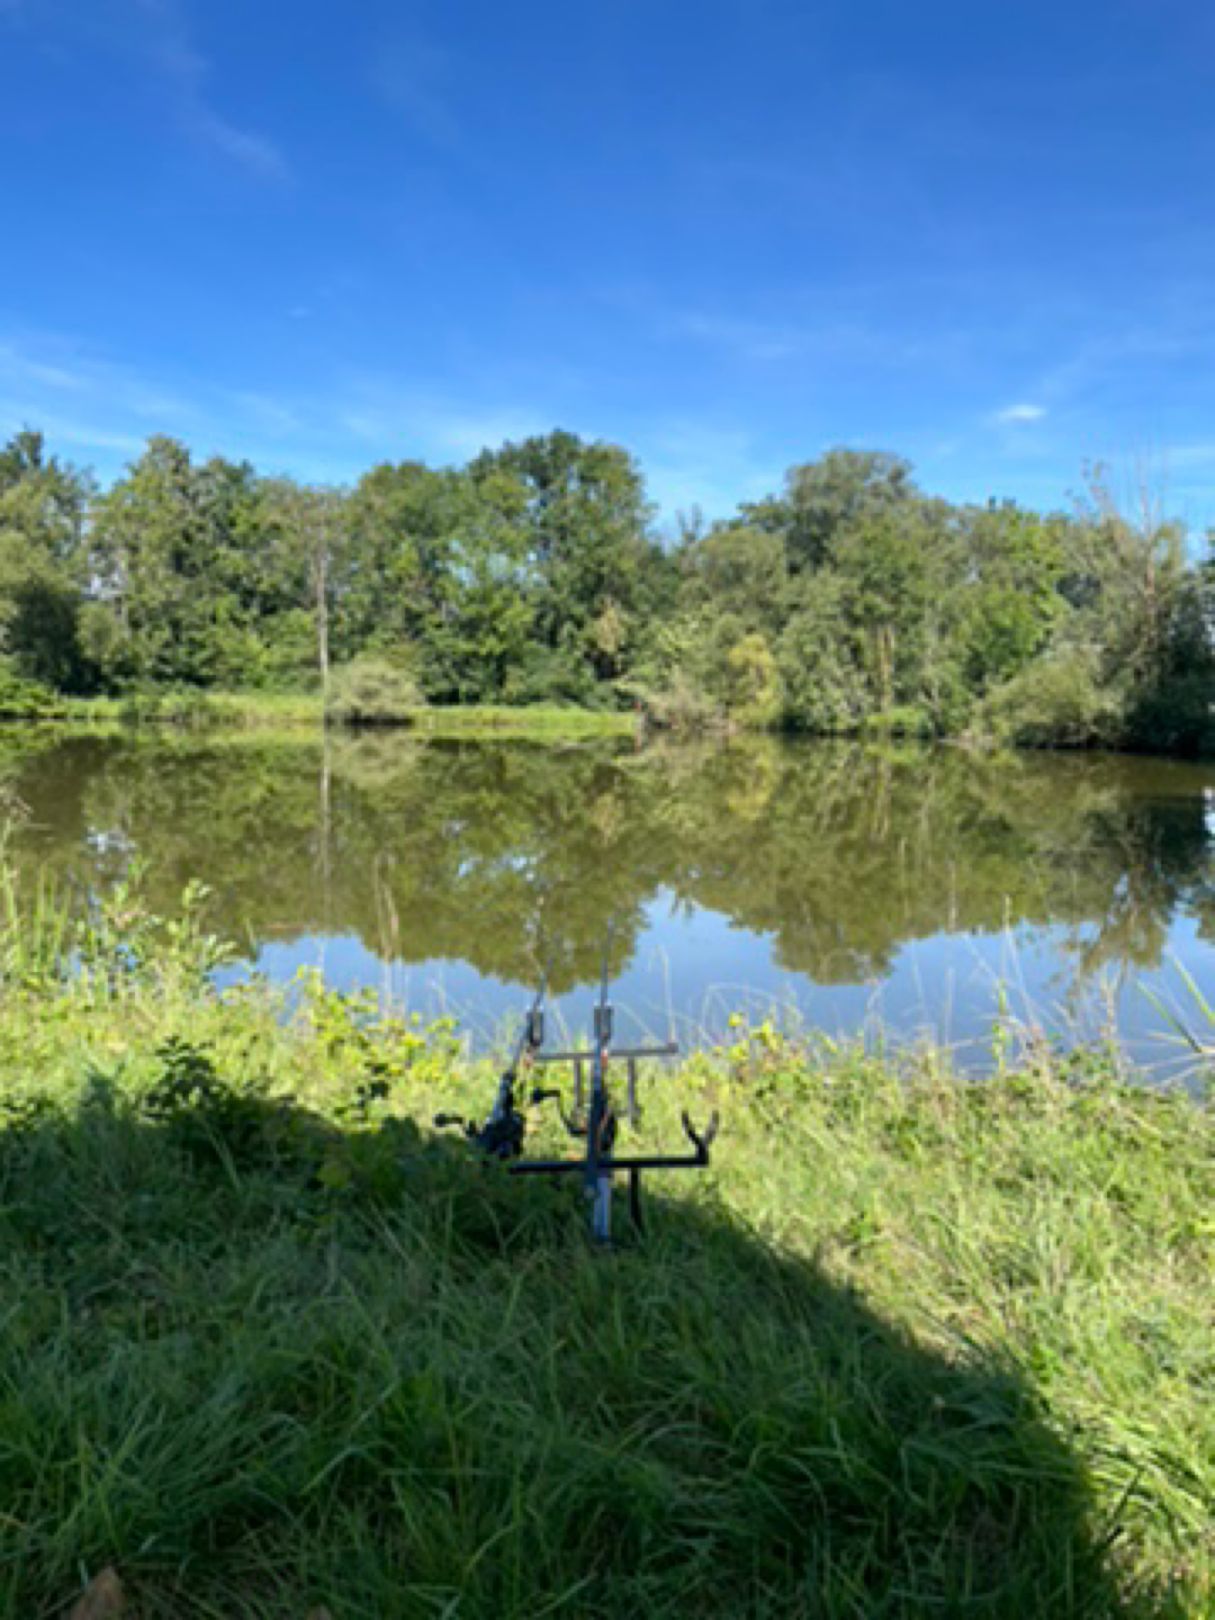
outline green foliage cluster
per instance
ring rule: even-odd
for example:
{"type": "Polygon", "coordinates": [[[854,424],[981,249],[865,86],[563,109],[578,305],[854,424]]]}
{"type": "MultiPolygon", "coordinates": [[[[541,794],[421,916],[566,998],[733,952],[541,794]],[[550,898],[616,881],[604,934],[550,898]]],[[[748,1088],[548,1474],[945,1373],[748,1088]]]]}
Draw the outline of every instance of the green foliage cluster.
{"type": "Polygon", "coordinates": [[[328,696],[326,718],[334,722],[357,725],[393,723],[409,719],[422,704],[421,692],[409,672],[383,658],[362,657],[336,671],[328,696]]]}
{"type": "MultiPolygon", "coordinates": [[[[1046,1615],[1139,1620],[1208,1613],[1215,1598],[1215,1415],[1209,1398],[1215,1180],[1209,1110],[1194,1097],[1124,1085],[1108,1053],[1012,1060],[986,1085],[960,1085],[932,1054],[898,1067],[851,1046],[791,1044],[768,1026],[734,1028],[730,1043],[644,1091],[646,1143],[669,1138],[681,1107],[720,1107],[725,1123],[712,1177],[671,1177],[654,1193],[647,1235],[608,1259],[588,1252],[579,1192],[509,1181],[428,1127],[435,1106],[483,1106],[492,1073],[460,1058],[456,1036],[307,980],[289,1002],[257,985],[216,993],[207,972],[224,952],[204,929],[195,892],[178,922],[150,915],[134,884],[92,925],[89,972],[35,979],[29,919],[4,921],[0,1087],[0,1614],[60,1614],[90,1575],[115,1566],[137,1615],[272,1620],[322,1609],[338,1620],[375,1615],[795,1616],[1046,1615]]],[[[81,940],[61,918],[56,946],[72,956],[81,940]]],[[[562,1132],[536,1119],[542,1152],[562,1132]]]]}
{"type": "Polygon", "coordinates": [[[66,706],[53,691],[37,682],[15,675],[10,668],[0,665],[0,720],[34,720],[59,718],[66,713],[66,706]]]}
{"type": "Polygon", "coordinates": [[[60,693],[143,693],[172,689],[320,692],[335,717],[348,709],[350,693],[377,687],[364,717],[384,719],[430,705],[570,705],[607,712],[638,708],[657,726],[684,729],[786,727],[825,735],[877,731],[1077,747],[1106,744],[1194,754],[1215,748],[1211,564],[1188,559],[1184,533],[1144,494],[1135,516],[1120,508],[1101,473],[1072,513],[1039,514],[1010,503],[960,507],[922,493],[907,463],[891,454],[839,449],[789,471],[783,491],[710,526],[689,519],[676,542],[659,543],[638,462],[624,449],[559,431],[484,451],[463,468],[431,468],[417,461],[374,466],[348,490],[308,487],[217,457],[197,463],[179,441],[158,437],[107,492],[45,452],[40,434],[24,431],[0,455],[0,670],[60,693]]]}
{"type": "Polygon", "coordinates": [[[742,507],[737,519],[688,535],[676,554],[681,579],[674,612],[650,641],[639,679],[658,722],[774,724],[827,735],[874,731],[906,735],[964,736],[1032,746],[1131,746],[1197,754],[1215,745],[1211,566],[1187,564],[1182,529],[1160,518],[1147,498],[1136,521],[1119,510],[1098,470],[1085,501],[1071,514],[1040,515],[1010,504],[958,508],[919,492],[907,463],[893,456],[838,449],[790,472],[783,495],[742,507]]]}

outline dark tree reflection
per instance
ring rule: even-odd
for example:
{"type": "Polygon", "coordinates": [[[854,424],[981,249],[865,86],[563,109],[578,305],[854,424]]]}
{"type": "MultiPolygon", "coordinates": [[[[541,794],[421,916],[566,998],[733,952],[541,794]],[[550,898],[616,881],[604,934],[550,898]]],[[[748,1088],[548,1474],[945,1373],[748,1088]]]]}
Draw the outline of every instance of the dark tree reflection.
{"type": "Polygon", "coordinates": [[[1157,966],[1177,912],[1194,911],[1205,934],[1215,927],[1215,867],[1206,817],[1212,772],[1175,762],[1107,756],[1036,756],[980,760],[953,750],[873,749],[750,738],[712,746],[425,744],[400,733],[286,741],[237,738],[23,740],[10,733],[0,747],[4,798],[25,808],[12,843],[19,863],[44,867],[83,893],[118,876],[135,853],[146,863],[151,902],[170,909],[187,880],[201,876],[215,891],[218,927],[255,944],[319,933],[357,935],[370,950],[392,960],[457,959],[499,979],[530,979],[548,954],[557,991],[597,976],[606,920],[614,917],[613,969],[632,955],[647,905],[661,892],[771,936],[779,965],[823,984],[859,983],[884,975],[902,944],[944,932],[989,932],[1015,924],[1063,924],[1075,930],[1078,968],[1157,966]]]}

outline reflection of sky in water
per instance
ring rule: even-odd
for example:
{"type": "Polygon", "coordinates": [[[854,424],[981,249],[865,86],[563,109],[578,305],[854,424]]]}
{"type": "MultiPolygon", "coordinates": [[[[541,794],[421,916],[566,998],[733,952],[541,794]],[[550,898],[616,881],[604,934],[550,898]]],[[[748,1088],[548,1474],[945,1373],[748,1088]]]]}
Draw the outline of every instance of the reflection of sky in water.
{"type": "MultiPolygon", "coordinates": [[[[1190,1065],[1174,1038],[1161,1002],[1193,1025],[1196,1011],[1174,962],[1183,962],[1202,993],[1215,1002],[1215,952],[1199,938],[1194,918],[1173,918],[1168,964],[1155,972],[1106,970],[1077,990],[1074,966],[1080,949],[1095,936],[1095,928],[1024,927],[997,934],[939,934],[903,945],[885,979],[857,985],[821,985],[779,966],[770,937],[740,928],[718,912],[675,904],[662,892],[646,908],[643,931],[627,967],[611,984],[620,1038],[666,1038],[672,1030],[684,1048],[718,1041],[727,1033],[730,1014],[741,1013],[754,1022],[770,1015],[786,1029],[816,1029],[833,1038],[885,1034],[900,1042],[921,1038],[952,1046],[961,1065],[980,1070],[991,1063],[993,1022],[1001,1013],[1019,1030],[1045,1029],[1066,1042],[1097,1039],[1115,1023],[1134,1059],[1165,1074],[1190,1065]]],[[[261,947],[256,967],[275,981],[289,981],[300,968],[320,968],[328,985],[344,991],[372,987],[396,1006],[429,1018],[449,1013],[479,1048],[494,1042],[525,1005],[533,987],[489,978],[461,961],[390,962],[378,957],[354,936],[311,936],[261,947]]],[[[552,1002],[551,1031],[581,1036],[588,1029],[595,987],[585,985],[552,1002]]]]}

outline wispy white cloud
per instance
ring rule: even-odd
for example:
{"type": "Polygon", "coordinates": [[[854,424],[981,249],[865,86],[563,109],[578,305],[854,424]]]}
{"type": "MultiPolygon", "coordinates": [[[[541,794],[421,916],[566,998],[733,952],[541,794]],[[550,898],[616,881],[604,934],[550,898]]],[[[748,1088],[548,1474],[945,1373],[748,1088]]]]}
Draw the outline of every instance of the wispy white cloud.
{"type": "Polygon", "coordinates": [[[96,423],[42,407],[34,410],[22,399],[0,397],[0,441],[28,426],[43,432],[52,447],[65,446],[71,451],[92,457],[101,452],[114,452],[123,456],[137,455],[143,448],[146,439],[136,434],[119,432],[96,423]]]}
{"type": "Polygon", "coordinates": [[[0,378],[12,382],[46,386],[54,389],[71,391],[80,389],[84,384],[82,377],[76,372],[61,364],[50,363],[45,359],[24,352],[13,343],[0,343],[0,378]]]}
{"type": "Polygon", "coordinates": [[[97,351],[62,334],[0,330],[0,428],[7,432],[28,423],[76,450],[136,453],[151,433],[182,436],[200,454],[220,453],[252,459],[268,471],[290,466],[304,476],[331,477],[364,467],[375,458],[419,458],[439,463],[463,462],[488,447],[550,430],[561,416],[535,406],[517,405],[497,397],[462,396],[424,384],[410,387],[373,374],[336,376],[328,385],[283,395],[270,388],[192,380],[185,385],[97,351]]]}
{"type": "Polygon", "coordinates": [[[194,136],[257,177],[272,181],[282,181],[289,178],[289,168],[281,151],[272,141],[250,130],[241,128],[222,117],[204,103],[187,109],[187,122],[194,136]]]}
{"type": "Polygon", "coordinates": [[[1090,400],[1133,385],[1141,386],[1140,380],[1178,366],[1188,369],[1201,362],[1208,365],[1215,356],[1215,300],[1204,286],[1183,284],[1168,297],[1150,321],[1107,320],[1102,327],[1060,354],[1032,385],[1033,397],[1052,406],[1082,407],[1090,400]]]}
{"type": "Polygon", "coordinates": [[[235,390],[228,396],[241,417],[272,437],[287,438],[302,431],[305,425],[298,409],[270,395],[248,390],[235,390]]]}
{"type": "Polygon", "coordinates": [[[383,100],[403,116],[424,139],[437,147],[451,149],[460,141],[460,124],[453,107],[453,84],[457,64],[452,53],[415,33],[410,33],[381,46],[371,69],[371,84],[383,100]]]}
{"type": "Polygon", "coordinates": [[[93,397],[107,406],[113,416],[146,422],[151,430],[166,418],[181,416],[190,409],[186,399],[133,368],[113,360],[67,338],[55,334],[18,332],[0,340],[0,385],[15,397],[28,396],[32,409],[47,404],[54,410],[65,394],[77,399],[93,397]]]}
{"type": "Polygon", "coordinates": [[[940,341],[935,335],[930,342],[905,333],[896,335],[883,323],[857,316],[851,309],[810,307],[808,293],[774,296],[770,303],[781,311],[774,314],[674,305],[667,295],[645,285],[629,284],[601,288],[598,295],[607,303],[647,324],[662,342],[693,342],[730,360],[762,364],[797,359],[806,361],[863,364],[878,367],[899,367],[939,358],[940,341]]]}
{"type": "Polygon", "coordinates": [[[145,23],[144,52],[173,94],[176,114],[185,133],[199,144],[208,147],[259,180],[282,182],[289,178],[290,168],[282,150],[264,134],[236,123],[218,109],[209,91],[210,63],[194,46],[190,22],[183,0],[133,0],[145,23]]]}
{"type": "Polygon", "coordinates": [[[1031,424],[1041,420],[1048,414],[1045,406],[1030,402],[1018,402],[1003,408],[994,413],[993,421],[1004,425],[1031,424]]]}
{"type": "Polygon", "coordinates": [[[791,327],[692,311],[675,318],[672,323],[673,332],[735,353],[742,358],[758,361],[774,361],[794,357],[805,344],[805,336],[791,327]]]}
{"type": "Polygon", "coordinates": [[[780,487],[784,464],[780,458],[764,450],[748,430],[728,424],[708,423],[690,418],[659,423],[636,436],[644,445],[643,461],[651,495],[666,518],[697,508],[710,519],[731,515],[739,502],[759,499],[780,487]]]}
{"type": "Polygon", "coordinates": [[[446,461],[468,459],[486,448],[548,431],[555,423],[541,411],[518,407],[470,407],[423,390],[396,390],[365,379],[357,383],[338,411],[338,423],[345,431],[385,456],[424,456],[446,461]]]}
{"type": "Polygon", "coordinates": [[[303,426],[292,409],[269,396],[255,391],[196,387],[181,390],[165,380],[60,334],[19,331],[0,335],[0,431],[6,434],[27,423],[78,454],[112,465],[114,455],[138,455],[149,436],[157,432],[183,436],[206,451],[222,446],[246,455],[248,443],[281,454],[282,444],[303,426]]]}
{"type": "Polygon", "coordinates": [[[494,448],[509,440],[519,440],[549,431],[556,425],[552,420],[526,410],[513,408],[487,412],[453,410],[432,424],[437,443],[453,456],[472,457],[487,448],[494,448]]]}

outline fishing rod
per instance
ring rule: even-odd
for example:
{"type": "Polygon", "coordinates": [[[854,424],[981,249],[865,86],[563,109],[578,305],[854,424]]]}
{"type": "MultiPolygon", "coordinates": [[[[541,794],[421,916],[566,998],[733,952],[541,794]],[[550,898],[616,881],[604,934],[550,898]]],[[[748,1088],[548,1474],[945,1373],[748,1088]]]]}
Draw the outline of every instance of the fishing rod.
{"type": "Polygon", "coordinates": [[[526,1018],[515,1057],[501,1079],[495,1108],[481,1127],[452,1116],[438,1116],[436,1124],[460,1125],[471,1143],[487,1157],[508,1161],[509,1175],[581,1176],[590,1209],[590,1229],[596,1244],[607,1246],[612,1242],[612,1198],[616,1174],[628,1176],[630,1214],[635,1228],[642,1229],[642,1172],[704,1168],[710,1164],[710,1149],[720,1125],[715,1111],[703,1131],[696,1130],[686,1110],[680,1118],[692,1151],[684,1154],[619,1155],[614,1152],[621,1119],[609,1086],[610,1063],[621,1060],[626,1066],[627,1087],[624,1119],[634,1127],[641,1121],[638,1099],[638,1063],[643,1059],[670,1058],[678,1054],[678,1043],[618,1048],[613,1046],[615,1016],[609,997],[611,927],[605,943],[598,998],[593,1011],[591,1047],[543,1052],[543,984],[526,1018]],[[568,1134],[586,1143],[581,1157],[530,1160],[522,1154],[527,1124],[518,1108],[515,1088],[521,1068],[534,1065],[571,1065],[573,1070],[573,1108],[567,1110],[560,1089],[534,1088],[529,1099],[533,1106],[555,1101],[568,1134]],[[585,1082],[589,1070],[589,1098],[585,1082]]]}
{"type": "Polygon", "coordinates": [[[493,1107],[483,1122],[470,1121],[462,1116],[442,1114],[435,1116],[434,1123],[437,1128],[459,1128],[474,1145],[488,1157],[501,1160],[515,1159],[522,1153],[527,1123],[517,1104],[516,1090],[523,1070],[530,1067],[544,1040],[544,1006],[547,990],[547,969],[526,1015],[511,1058],[501,1076],[493,1107]]]}

